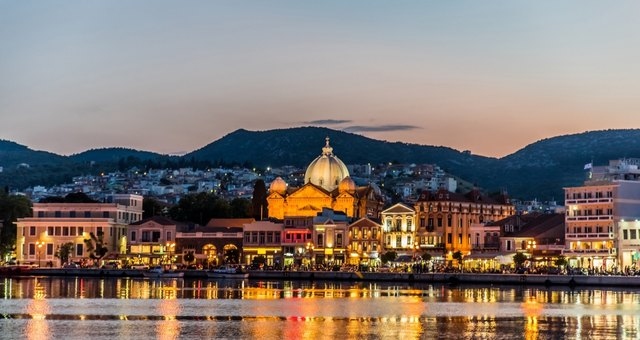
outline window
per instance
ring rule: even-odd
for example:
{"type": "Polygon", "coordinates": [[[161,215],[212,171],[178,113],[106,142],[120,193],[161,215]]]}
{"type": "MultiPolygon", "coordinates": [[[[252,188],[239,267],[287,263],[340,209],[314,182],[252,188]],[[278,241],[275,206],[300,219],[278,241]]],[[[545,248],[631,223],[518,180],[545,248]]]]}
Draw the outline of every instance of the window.
{"type": "Polygon", "coordinates": [[[29,255],[35,255],[35,244],[31,243],[29,245],[29,255]]]}
{"type": "Polygon", "coordinates": [[[78,257],[82,257],[83,255],[83,244],[76,244],[76,256],[78,257]]]}
{"type": "Polygon", "coordinates": [[[336,237],[336,247],[342,247],[343,245],[343,235],[341,234],[337,234],[336,237]]]}
{"type": "Polygon", "coordinates": [[[132,231],[131,234],[131,241],[135,242],[136,240],[136,231],[132,231]]]}
{"type": "Polygon", "coordinates": [[[443,221],[442,217],[439,216],[437,219],[437,225],[438,227],[442,227],[443,223],[443,221]]]}
{"type": "Polygon", "coordinates": [[[41,218],[45,217],[44,211],[38,211],[38,217],[41,218]]]}
{"type": "Polygon", "coordinates": [[[273,244],[273,232],[267,232],[267,241],[265,241],[269,244],[273,244]]]}
{"type": "Polygon", "coordinates": [[[30,236],[35,236],[36,234],[36,227],[34,226],[30,226],[30,236]]]}
{"type": "Polygon", "coordinates": [[[506,243],[506,250],[510,251],[511,249],[512,251],[511,240],[507,240],[506,243]]]}
{"type": "Polygon", "coordinates": [[[90,218],[91,216],[91,212],[89,211],[84,211],[84,217],[86,218],[90,218]]]}
{"type": "Polygon", "coordinates": [[[50,236],[54,236],[54,230],[53,226],[49,226],[48,228],[47,226],[47,235],[50,236]]]}
{"type": "Polygon", "coordinates": [[[172,241],[172,234],[169,230],[166,234],[166,241],[172,241]]]}
{"type": "Polygon", "coordinates": [[[83,227],[78,227],[78,236],[82,236],[83,232],[83,227]]]}
{"type": "Polygon", "coordinates": [[[62,216],[61,211],[56,211],[55,210],[54,215],[56,218],[60,218],[62,216]]]}
{"type": "Polygon", "coordinates": [[[62,235],[65,236],[69,236],[69,227],[65,226],[63,226],[62,229],[62,235]]]}
{"type": "Polygon", "coordinates": [[[249,242],[250,244],[250,238],[251,236],[250,232],[244,232],[244,242],[248,244],[249,242]]]}
{"type": "Polygon", "coordinates": [[[426,222],[424,217],[421,217],[420,220],[420,227],[423,228],[426,226],[426,222]]]}
{"type": "Polygon", "coordinates": [[[452,243],[452,233],[447,233],[447,243],[450,244],[452,243]]]}
{"type": "Polygon", "coordinates": [[[76,211],[70,211],[69,213],[69,217],[71,218],[75,218],[76,216],[76,211]]]}
{"type": "Polygon", "coordinates": [[[279,244],[280,242],[281,244],[281,236],[280,232],[276,232],[274,233],[275,239],[275,243],[279,244]]]}
{"type": "Polygon", "coordinates": [[[377,239],[378,233],[378,229],[376,228],[372,228],[372,237],[373,239],[377,239]]]}
{"type": "Polygon", "coordinates": [[[448,215],[447,220],[447,225],[448,227],[452,227],[452,216],[450,215],[448,215]]]}
{"type": "Polygon", "coordinates": [[[161,237],[161,232],[159,231],[153,231],[152,234],[152,242],[156,243],[160,241],[161,237]]]}
{"type": "Polygon", "coordinates": [[[55,229],[55,234],[56,236],[60,236],[61,234],[61,228],[60,226],[56,226],[55,229]]]}
{"type": "Polygon", "coordinates": [[[397,248],[401,247],[402,242],[401,241],[401,236],[399,235],[397,235],[396,239],[396,243],[395,247],[397,247],[397,248]]]}
{"type": "Polygon", "coordinates": [[[103,211],[103,218],[109,218],[109,212],[107,211],[103,211]]]}
{"type": "Polygon", "coordinates": [[[635,229],[631,229],[630,232],[630,239],[634,240],[637,239],[637,230],[635,229]]]}
{"type": "Polygon", "coordinates": [[[625,229],[623,231],[623,239],[627,240],[628,238],[628,231],[629,230],[625,229]]]}
{"type": "Polygon", "coordinates": [[[103,234],[103,228],[101,227],[97,227],[97,232],[98,236],[99,234],[103,234]]]}
{"type": "Polygon", "coordinates": [[[52,256],[54,253],[54,245],[51,243],[47,243],[46,248],[46,253],[48,256],[52,256]]]}
{"type": "Polygon", "coordinates": [[[75,227],[70,227],[70,236],[76,236],[76,234],[77,228],[75,227]]]}
{"type": "Polygon", "coordinates": [[[317,243],[318,247],[323,247],[324,245],[324,235],[322,234],[318,234],[317,237],[317,243]]]}
{"type": "Polygon", "coordinates": [[[259,244],[265,244],[265,233],[266,232],[263,231],[259,232],[259,244]]]}
{"type": "Polygon", "coordinates": [[[251,241],[253,244],[257,244],[258,242],[258,233],[256,232],[252,232],[251,235],[251,241]]]}
{"type": "Polygon", "coordinates": [[[142,231],[142,237],[141,241],[144,242],[150,242],[151,240],[151,236],[149,231],[142,231]]]}

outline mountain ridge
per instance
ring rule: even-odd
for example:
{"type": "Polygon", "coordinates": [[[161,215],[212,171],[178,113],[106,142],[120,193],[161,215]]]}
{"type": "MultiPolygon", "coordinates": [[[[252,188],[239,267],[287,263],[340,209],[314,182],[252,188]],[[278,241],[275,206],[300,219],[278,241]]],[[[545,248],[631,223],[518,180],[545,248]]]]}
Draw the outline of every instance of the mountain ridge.
{"type": "Polygon", "coordinates": [[[0,164],[5,170],[0,175],[0,184],[15,187],[22,185],[35,185],[46,176],[38,176],[34,179],[28,178],[29,172],[15,167],[23,163],[49,172],[58,169],[76,169],[82,173],[100,170],[107,171],[123,159],[134,159],[149,165],[168,160],[185,164],[187,160],[209,162],[243,164],[250,163],[259,167],[291,165],[303,167],[319,155],[328,137],[336,155],[347,164],[376,164],[392,162],[437,164],[446,171],[491,191],[506,189],[513,197],[546,199],[562,198],[562,187],[580,185],[584,179],[583,165],[587,163],[606,164],[609,160],[627,157],[640,157],[640,129],[619,129],[599,130],[545,138],[530,144],[511,154],[498,158],[476,155],[448,147],[383,141],[348,132],[321,127],[308,126],[257,131],[238,129],[202,147],[180,156],[173,156],[121,147],[92,149],[69,156],[63,156],[44,151],[36,151],[15,142],[0,140],[0,164]],[[27,176],[20,183],[12,182],[11,176],[15,176],[18,170],[20,176],[27,176]]]}

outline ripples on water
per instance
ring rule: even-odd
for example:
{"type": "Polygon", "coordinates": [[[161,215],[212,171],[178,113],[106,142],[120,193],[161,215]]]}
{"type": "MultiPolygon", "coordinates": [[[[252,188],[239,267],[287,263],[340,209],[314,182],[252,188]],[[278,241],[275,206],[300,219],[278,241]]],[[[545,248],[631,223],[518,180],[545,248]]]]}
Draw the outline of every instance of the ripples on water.
{"type": "Polygon", "coordinates": [[[639,338],[640,293],[633,290],[600,289],[578,290],[536,287],[493,287],[376,283],[215,280],[108,278],[0,278],[0,338],[129,339],[227,338],[298,339],[338,338],[399,339],[594,339],[639,338]]]}

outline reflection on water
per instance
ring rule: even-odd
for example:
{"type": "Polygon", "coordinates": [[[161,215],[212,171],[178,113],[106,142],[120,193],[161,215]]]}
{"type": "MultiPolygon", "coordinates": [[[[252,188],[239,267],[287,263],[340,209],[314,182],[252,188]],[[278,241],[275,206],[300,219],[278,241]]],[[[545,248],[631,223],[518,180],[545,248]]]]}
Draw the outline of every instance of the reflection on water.
{"type": "Polygon", "coordinates": [[[40,339],[45,333],[52,337],[106,339],[114,337],[174,339],[183,338],[293,338],[297,339],[338,338],[482,338],[493,339],[513,337],[529,339],[552,338],[588,339],[597,338],[638,338],[640,326],[640,293],[626,289],[599,289],[577,290],[558,288],[503,286],[497,287],[459,286],[383,283],[263,281],[117,278],[0,278],[0,326],[2,337],[40,339]]]}

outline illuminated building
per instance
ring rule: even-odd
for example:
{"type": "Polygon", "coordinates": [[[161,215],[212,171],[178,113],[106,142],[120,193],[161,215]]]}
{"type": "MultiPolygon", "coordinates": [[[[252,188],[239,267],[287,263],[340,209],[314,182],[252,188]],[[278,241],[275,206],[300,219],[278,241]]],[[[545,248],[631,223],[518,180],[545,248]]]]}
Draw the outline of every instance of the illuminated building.
{"type": "Polygon", "coordinates": [[[167,218],[159,216],[155,216],[130,224],[127,231],[129,238],[128,254],[132,263],[137,264],[148,264],[175,263],[173,257],[176,253],[175,245],[176,247],[175,239],[178,223],[167,218]]]}
{"type": "Polygon", "coordinates": [[[61,265],[59,258],[55,257],[56,249],[67,243],[73,243],[73,248],[68,261],[79,261],[90,257],[84,240],[89,239],[92,232],[95,236],[102,232],[103,243],[107,248],[109,253],[102,259],[117,258],[119,254],[125,254],[127,242],[126,226],[131,223],[142,219],[142,196],[129,194],[108,195],[107,202],[101,203],[33,203],[33,217],[18,219],[16,223],[17,229],[16,252],[18,261],[22,263],[40,261],[44,264],[50,262],[57,266],[61,265]]]}
{"type": "Polygon", "coordinates": [[[251,264],[256,257],[260,256],[264,257],[265,265],[270,266],[275,266],[279,267],[283,264],[282,237],[284,227],[284,223],[278,223],[267,221],[253,221],[252,223],[244,224],[243,229],[244,236],[243,243],[243,263],[247,264],[251,264]]]}
{"type": "Polygon", "coordinates": [[[382,228],[384,235],[384,239],[383,244],[385,251],[395,251],[400,256],[407,256],[414,257],[417,243],[416,236],[416,225],[415,223],[416,213],[414,209],[402,203],[398,203],[381,212],[382,218],[382,228]]]}
{"type": "Polygon", "coordinates": [[[194,262],[206,266],[216,266],[225,263],[241,263],[243,259],[242,249],[243,235],[243,225],[251,223],[255,220],[251,218],[239,218],[219,219],[215,218],[210,220],[207,226],[191,225],[187,225],[185,229],[179,229],[176,234],[176,255],[180,256],[182,262],[188,263],[189,261],[184,260],[186,254],[193,254],[195,258],[194,262]]]}
{"type": "Polygon", "coordinates": [[[566,244],[563,252],[569,261],[569,265],[577,267],[596,269],[610,269],[614,266],[621,270],[628,266],[637,268],[640,263],[640,221],[640,178],[639,159],[611,160],[608,166],[593,167],[589,164],[589,175],[583,186],[565,188],[566,228],[566,244]]]}
{"type": "Polygon", "coordinates": [[[268,199],[268,217],[283,220],[289,216],[301,217],[305,216],[314,217],[325,208],[329,208],[338,211],[344,212],[346,216],[353,218],[370,217],[377,217],[383,205],[383,198],[380,190],[374,183],[363,187],[357,187],[354,182],[349,176],[348,170],[344,163],[334,154],[328,138],[321,154],[309,164],[305,173],[305,184],[298,188],[290,188],[280,176],[270,183],[268,199]]]}
{"type": "Polygon", "coordinates": [[[504,193],[494,198],[483,195],[476,188],[464,195],[450,192],[444,189],[433,192],[424,191],[420,196],[415,205],[416,217],[418,224],[416,241],[420,250],[436,254],[450,254],[459,250],[464,255],[470,254],[472,244],[471,225],[478,223],[483,224],[505,218],[514,214],[515,210],[508,197],[504,193]]]}
{"type": "Polygon", "coordinates": [[[365,217],[358,220],[349,225],[349,243],[348,247],[349,263],[355,265],[360,264],[375,265],[379,260],[379,256],[382,251],[382,225],[379,223],[365,217]]]}

